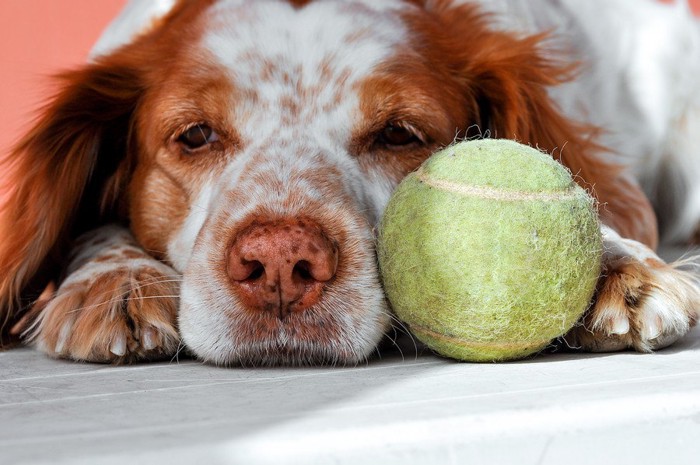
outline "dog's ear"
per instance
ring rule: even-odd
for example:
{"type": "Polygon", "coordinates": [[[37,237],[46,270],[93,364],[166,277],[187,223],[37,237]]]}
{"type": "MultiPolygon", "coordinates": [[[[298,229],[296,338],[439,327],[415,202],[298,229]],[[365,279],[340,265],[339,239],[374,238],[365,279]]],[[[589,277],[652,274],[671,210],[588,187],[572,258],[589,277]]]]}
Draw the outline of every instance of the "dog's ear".
{"type": "Polygon", "coordinates": [[[536,147],[549,153],[569,168],[578,183],[595,194],[601,205],[600,212],[601,219],[625,237],[634,239],[653,247],[657,244],[656,218],[649,202],[634,180],[619,167],[605,160],[602,154],[610,150],[597,144],[600,128],[575,122],[564,115],[549,95],[549,88],[576,78],[579,63],[557,60],[557,56],[564,56],[548,46],[548,34],[522,35],[492,27],[493,16],[484,14],[473,5],[445,0],[425,2],[438,23],[439,46],[450,59],[465,90],[470,120],[465,123],[466,137],[478,135],[496,138],[508,138],[536,147]]]}
{"type": "Polygon", "coordinates": [[[0,328],[12,317],[28,287],[40,288],[45,284],[52,265],[65,256],[67,242],[72,234],[97,222],[105,210],[105,199],[114,200],[119,182],[117,172],[123,168],[131,138],[132,116],[144,89],[140,74],[129,60],[105,59],[61,76],[61,90],[45,108],[31,130],[1,162],[7,191],[6,199],[0,211],[0,328]],[[105,192],[105,185],[111,185],[110,192],[105,192]]]}
{"type": "Polygon", "coordinates": [[[437,22],[441,37],[440,46],[445,49],[467,92],[470,121],[483,136],[513,139],[550,151],[561,149],[564,143],[590,142],[595,134],[595,128],[577,124],[564,117],[548,95],[548,88],[561,84],[574,78],[578,67],[576,62],[565,63],[555,59],[557,52],[547,46],[548,34],[524,35],[492,27],[493,16],[484,13],[473,5],[460,2],[438,1],[429,3],[431,13],[438,16],[437,22]]]}

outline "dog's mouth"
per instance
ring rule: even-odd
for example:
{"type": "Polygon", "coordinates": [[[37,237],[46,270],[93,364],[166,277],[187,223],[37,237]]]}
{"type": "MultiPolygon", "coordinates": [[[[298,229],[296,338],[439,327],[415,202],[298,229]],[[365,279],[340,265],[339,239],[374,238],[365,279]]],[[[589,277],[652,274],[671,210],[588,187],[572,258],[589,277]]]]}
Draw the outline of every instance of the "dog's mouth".
{"type": "Polygon", "coordinates": [[[342,299],[343,289],[335,289],[333,285],[329,285],[322,301],[317,305],[302,312],[286,314],[282,319],[274,312],[253,312],[240,307],[230,307],[222,315],[215,309],[209,309],[206,316],[193,320],[185,307],[181,310],[180,329],[185,342],[198,358],[222,366],[255,366],[354,365],[365,362],[371,356],[380,340],[391,324],[383,296],[353,297],[342,299]]]}
{"type": "Polygon", "coordinates": [[[302,314],[290,314],[284,320],[271,315],[262,315],[248,319],[244,327],[232,328],[233,336],[237,342],[228,352],[214,362],[220,365],[232,366],[262,366],[353,365],[364,362],[369,356],[360,344],[353,343],[352,336],[344,326],[343,321],[321,308],[316,311],[310,310],[302,314]]]}
{"type": "Polygon", "coordinates": [[[382,337],[389,329],[391,320],[380,281],[373,236],[366,222],[355,221],[351,218],[341,225],[318,221],[309,234],[309,221],[303,222],[304,233],[294,233],[299,221],[270,221],[243,228],[222,252],[212,252],[206,248],[196,249],[184,274],[179,322],[180,332],[186,345],[200,359],[222,366],[301,365],[354,365],[366,361],[376,349],[382,337]],[[280,239],[290,228],[296,236],[292,242],[280,239]],[[342,231],[342,234],[315,233],[316,228],[320,231],[342,231]],[[317,252],[325,246],[326,252],[317,252]]]}

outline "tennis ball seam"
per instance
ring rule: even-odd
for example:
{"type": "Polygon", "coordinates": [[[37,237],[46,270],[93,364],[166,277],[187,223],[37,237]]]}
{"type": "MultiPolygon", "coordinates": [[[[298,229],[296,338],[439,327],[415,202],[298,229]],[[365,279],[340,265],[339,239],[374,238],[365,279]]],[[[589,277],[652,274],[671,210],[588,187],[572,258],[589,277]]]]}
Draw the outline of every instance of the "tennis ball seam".
{"type": "Polygon", "coordinates": [[[533,192],[506,190],[502,188],[494,188],[461,184],[450,181],[432,178],[421,167],[415,173],[418,180],[431,187],[449,192],[488,200],[511,201],[562,201],[579,199],[581,195],[575,185],[565,190],[553,192],[533,192]]]}
{"type": "Polygon", "coordinates": [[[422,333],[435,339],[455,344],[463,348],[474,349],[485,349],[520,350],[524,350],[535,347],[544,347],[557,337],[538,340],[534,341],[530,340],[526,343],[519,344],[510,342],[511,343],[479,342],[447,335],[442,333],[438,333],[423,326],[414,324],[407,324],[415,332],[422,333]]]}

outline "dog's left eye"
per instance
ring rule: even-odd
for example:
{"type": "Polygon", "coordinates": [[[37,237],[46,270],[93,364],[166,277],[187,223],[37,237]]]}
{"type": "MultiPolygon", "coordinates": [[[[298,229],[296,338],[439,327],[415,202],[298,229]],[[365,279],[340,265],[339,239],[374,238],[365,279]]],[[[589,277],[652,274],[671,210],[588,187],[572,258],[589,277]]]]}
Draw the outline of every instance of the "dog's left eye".
{"type": "Polygon", "coordinates": [[[390,124],[382,130],[378,137],[377,142],[384,146],[397,148],[422,143],[422,140],[417,136],[415,132],[408,128],[394,124],[390,124]]]}
{"type": "Polygon", "coordinates": [[[216,132],[209,126],[205,124],[198,124],[193,126],[180,135],[177,140],[180,143],[187,149],[191,150],[195,150],[204,146],[210,144],[219,140],[216,132]]]}

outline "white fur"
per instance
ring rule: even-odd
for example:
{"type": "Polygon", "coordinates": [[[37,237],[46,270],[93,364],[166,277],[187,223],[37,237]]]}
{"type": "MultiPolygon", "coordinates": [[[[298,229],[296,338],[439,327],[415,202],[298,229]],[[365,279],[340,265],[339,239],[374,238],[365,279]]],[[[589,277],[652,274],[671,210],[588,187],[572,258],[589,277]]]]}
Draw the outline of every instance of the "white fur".
{"type": "MultiPolygon", "coordinates": [[[[170,260],[184,271],[180,319],[180,330],[187,345],[203,358],[220,363],[232,363],[242,358],[238,333],[244,322],[236,310],[240,306],[212,265],[224,253],[223,244],[216,244],[211,225],[224,221],[227,230],[235,232],[250,213],[262,208],[285,217],[307,214],[317,204],[321,206],[318,214],[342,220],[352,241],[361,242],[364,253],[354,257],[353,280],[335,283],[325,299],[332,301],[334,295],[350,295],[363,305],[352,306],[337,300],[334,308],[324,303],[332,325],[342,330],[343,336],[324,349],[328,360],[336,360],[338,353],[352,353],[342,361],[364,359],[373,350],[388,325],[388,311],[377,279],[378,273],[374,257],[372,229],[388,201],[391,182],[379,173],[370,177],[363,174],[357,161],[347,150],[352,132],[360,117],[358,85],[405,42],[405,27],[394,14],[385,14],[386,9],[407,7],[398,1],[358,4],[338,2],[313,3],[302,9],[294,9],[287,2],[242,3],[237,0],[223,0],[209,12],[211,27],[200,44],[226,69],[237,92],[232,96],[230,122],[249,144],[230,156],[230,164],[219,178],[211,181],[213,195],[207,203],[210,207],[207,212],[193,209],[177,237],[178,254],[192,245],[192,256],[186,267],[173,255],[170,260]],[[329,185],[313,185],[303,179],[303,172],[321,168],[341,174],[329,176],[329,185]],[[228,192],[245,192],[245,202],[234,205],[225,200],[228,192]],[[292,114],[280,110],[281,101],[291,102],[299,111],[292,114]],[[290,194],[304,193],[297,205],[285,205],[290,194]],[[265,184],[251,184],[249,177],[264,172],[265,184]],[[263,68],[275,66],[268,79],[261,79],[263,68]],[[242,180],[238,174],[245,171],[250,175],[242,180]],[[259,31],[275,31],[261,36],[259,31]],[[324,81],[318,78],[325,69],[324,81]]],[[[285,345],[291,340],[282,326],[271,343],[285,345]]]]}
{"type": "Polygon", "coordinates": [[[550,46],[566,59],[579,60],[582,64],[581,72],[573,82],[551,88],[551,94],[567,116],[603,128],[601,142],[612,151],[610,157],[628,167],[657,208],[661,221],[662,239],[667,242],[685,241],[700,222],[700,139],[697,129],[700,125],[700,43],[700,27],[683,0],[669,5],[652,0],[478,0],[486,9],[496,13],[497,24],[510,31],[521,31],[527,34],[551,32],[550,46]]]}
{"type": "Polygon", "coordinates": [[[145,32],[160,18],[166,15],[173,7],[177,2],[177,0],[130,0],[117,18],[109,25],[93,48],[90,54],[90,59],[93,60],[98,57],[113,51],[123,45],[127,44],[139,35],[145,32]]]}
{"type": "Polygon", "coordinates": [[[213,196],[213,189],[214,183],[212,179],[203,183],[201,190],[196,196],[194,201],[190,204],[190,210],[183,224],[168,243],[167,250],[167,256],[174,269],[182,274],[186,268],[193,250],[198,235],[208,217],[213,196]]]}

